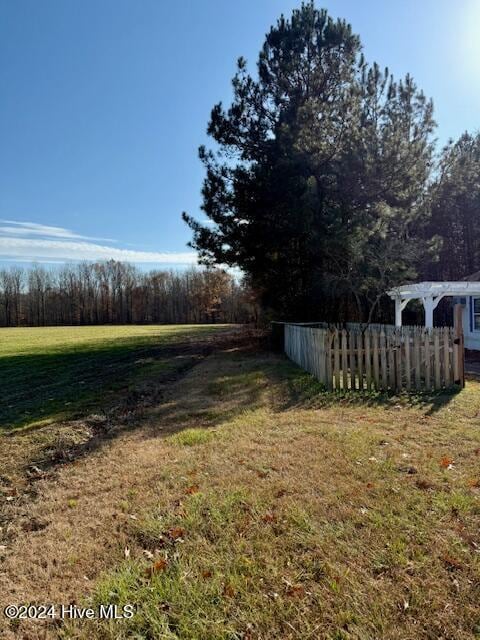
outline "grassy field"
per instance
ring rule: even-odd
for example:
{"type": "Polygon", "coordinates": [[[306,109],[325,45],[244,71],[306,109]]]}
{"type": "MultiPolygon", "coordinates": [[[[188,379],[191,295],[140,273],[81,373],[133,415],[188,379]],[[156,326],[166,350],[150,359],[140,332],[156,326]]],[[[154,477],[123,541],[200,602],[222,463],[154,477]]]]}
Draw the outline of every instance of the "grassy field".
{"type": "MultiPolygon", "coordinates": [[[[480,638],[480,385],[472,381],[460,395],[410,401],[406,398],[337,399],[319,393],[314,380],[278,357],[240,353],[216,358],[181,385],[183,401],[174,411],[158,415],[159,422],[183,428],[162,442],[162,475],[156,485],[155,507],[146,509],[128,528],[129,558],[99,580],[91,603],[135,604],[138,613],[130,621],[79,625],[64,631],[67,637],[110,638],[232,639],[237,638],[327,638],[331,639],[480,638]]],[[[126,511],[139,513],[134,498],[126,511]]]]}
{"type": "Polygon", "coordinates": [[[190,340],[210,335],[224,328],[220,326],[204,325],[189,326],[176,325],[172,326],[117,326],[18,328],[0,329],[0,431],[35,423],[70,418],[100,406],[106,406],[119,392],[128,390],[131,385],[154,376],[174,364],[171,358],[162,354],[166,347],[190,340]]]}
{"type": "Polygon", "coordinates": [[[82,458],[53,477],[36,481],[35,490],[41,498],[27,503],[16,497],[9,503],[17,537],[7,540],[0,575],[0,607],[10,601],[134,605],[137,613],[129,620],[67,622],[62,625],[25,627],[24,623],[8,622],[9,638],[23,637],[74,638],[93,639],[162,638],[170,640],[272,640],[276,639],[381,640],[429,639],[464,640],[480,637],[480,384],[471,380],[460,394],[410,397],[323,394],[315,381],[283,357],[240,344],[209,356],[172,384],[163,401],[94,455],[82,458]]]}

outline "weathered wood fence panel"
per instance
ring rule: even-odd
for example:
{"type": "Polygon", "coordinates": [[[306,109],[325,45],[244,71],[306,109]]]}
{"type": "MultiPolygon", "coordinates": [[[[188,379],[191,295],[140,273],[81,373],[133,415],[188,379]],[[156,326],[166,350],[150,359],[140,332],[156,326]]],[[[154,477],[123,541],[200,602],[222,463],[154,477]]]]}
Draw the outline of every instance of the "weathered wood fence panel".
{"type": "Polygon", "coordinates": [[[347,324],[344,328],[319,323],[310,325],[294,324],[285,324],[284,339],[285,352],[290,359],[312,374],[330,390],[390,390],[394,391],[409,390],[437,390],[464,384],[463,337],[457,329],[446,327],[427,329],[423,327],[396,327],[388,325],[363,325],[347,324]]]}

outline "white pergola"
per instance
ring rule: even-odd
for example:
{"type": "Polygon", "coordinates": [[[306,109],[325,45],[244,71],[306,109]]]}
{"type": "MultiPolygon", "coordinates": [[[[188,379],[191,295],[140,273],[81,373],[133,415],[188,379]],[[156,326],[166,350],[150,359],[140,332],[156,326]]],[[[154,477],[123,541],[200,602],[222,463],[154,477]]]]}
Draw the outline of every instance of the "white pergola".
{"type": "Polygon", "coordinates": [[[390,297],[395,301],[395,326],[402,326],[402,312],[410,300],[419,298],[422,302],[425,310],[425,327],[429,328],[433,328],[433,312],[442,298],[446,296],[450,296],[461,297],[473,295],[480,295],[480,282],[470,281],[428,282],[429,281],[412,284],[408,284],[397,287],[387,292],[390,297]]]}

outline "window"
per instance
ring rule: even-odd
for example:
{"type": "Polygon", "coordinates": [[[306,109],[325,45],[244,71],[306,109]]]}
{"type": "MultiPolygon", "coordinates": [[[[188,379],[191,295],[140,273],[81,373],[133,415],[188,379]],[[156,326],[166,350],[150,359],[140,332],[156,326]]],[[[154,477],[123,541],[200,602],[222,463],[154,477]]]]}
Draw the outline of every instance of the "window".
{"type": "Polygon", "coordinates": [[[475,297],[477,298],[473,298],[473,327],[475,331],[480,331],[480,297],[475,297]]]}

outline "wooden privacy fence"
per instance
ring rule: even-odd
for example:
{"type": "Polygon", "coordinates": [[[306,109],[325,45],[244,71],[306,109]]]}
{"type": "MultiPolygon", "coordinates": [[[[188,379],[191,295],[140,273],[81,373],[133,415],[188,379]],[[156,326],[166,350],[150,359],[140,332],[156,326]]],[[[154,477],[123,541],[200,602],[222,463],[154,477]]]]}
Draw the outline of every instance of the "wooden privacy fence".
{"type": "Polygon", "coordinates": [[[436,390],[464,384],[464,374],[463,335],[461,331],[447,327],[428,329],[423,327],[365,326],[349,324],[344,328],[332,327],[320,323],[316,325],[284,324],[284,349],[288,357],[313,375],[330,390],[436,390]]]}

